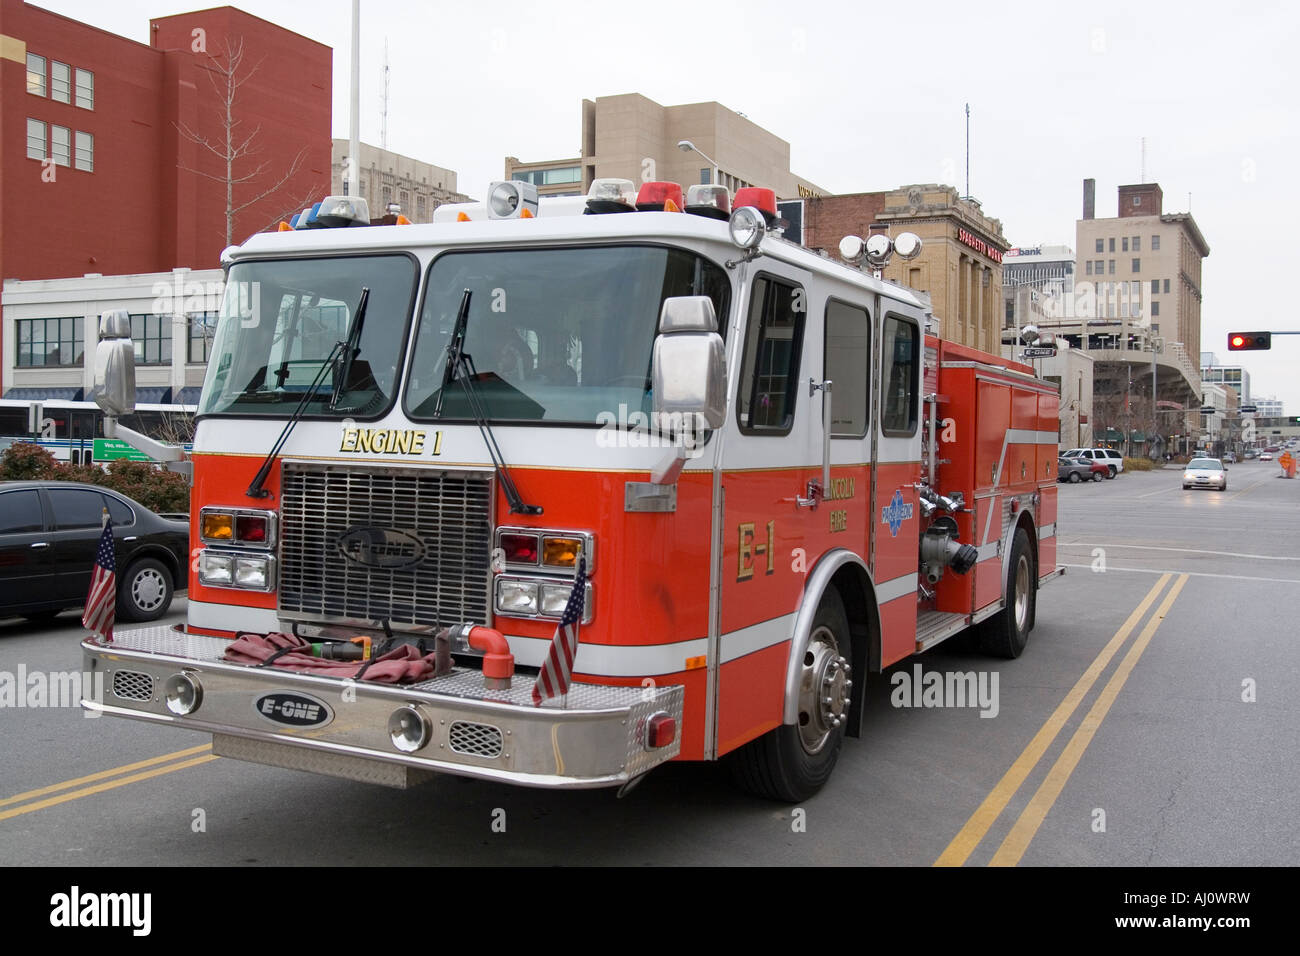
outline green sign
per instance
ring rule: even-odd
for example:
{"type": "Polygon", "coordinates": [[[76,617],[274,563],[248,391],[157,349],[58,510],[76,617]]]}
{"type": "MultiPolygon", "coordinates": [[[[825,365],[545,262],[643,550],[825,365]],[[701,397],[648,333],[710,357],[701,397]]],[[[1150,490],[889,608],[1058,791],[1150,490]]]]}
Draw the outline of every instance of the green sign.
{"type": "Polygon", "coordinates": [[[137,461],[153,461],[151,457],[123,441],[115,439],[97,439],[93,440],[93,460],[98,461],[107,461],[121,459],[127,459],[137,461]]]}

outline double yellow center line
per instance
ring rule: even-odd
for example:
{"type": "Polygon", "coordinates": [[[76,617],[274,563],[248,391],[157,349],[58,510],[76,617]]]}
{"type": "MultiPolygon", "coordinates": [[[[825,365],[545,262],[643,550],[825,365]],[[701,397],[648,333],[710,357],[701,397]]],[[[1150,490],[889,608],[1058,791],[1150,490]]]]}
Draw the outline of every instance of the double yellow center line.
{"type": "MultiPolygon", "coordinates": [[[[938,858],[935,866],[961,866],[967,861],[1081,703],[1174,575],[1167,573],[1161,577],[1086,670],[1024,750],[938,858]]],[[[1189,577],[1181,574],[1142,630],[990,861],[993,866],[1015,866],[1021,859],[1145,649],[1189,577]]]]}
{"type": "Polygon", "coordinates": [[[0,821],[32,812],[218,759],[211,751],[211,743],[147,759],[0,799],[0,821]]]}

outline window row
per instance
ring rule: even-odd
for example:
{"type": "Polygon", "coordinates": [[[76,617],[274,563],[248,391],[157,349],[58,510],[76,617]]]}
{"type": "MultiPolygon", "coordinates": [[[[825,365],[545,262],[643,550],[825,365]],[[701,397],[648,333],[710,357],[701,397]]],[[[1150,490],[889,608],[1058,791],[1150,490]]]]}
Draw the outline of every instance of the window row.
{"type": "Polygon", "coordinates": [[[48,61],[48,73],[46,57],[28,52],[26,59],[27,92],[31,94],[50,98],[56,102],[73,103],[78,107],[89,110],[94,110],[94,74],[90,71],[72,67],[60,61],[48,61]]]}
{"type": "MultiPolygon", "coordinates": [[[[83,317],[59,317],[16,320],[16,338],[17,367],[52,367],[81,366],[84,358],[83,317]]],[[[130,319],[136,362],[143,365],[170,364],[172,359],[172,315],[133,314],[130,319]]],[[[207,363],[219,313],[210,311],[188,315],[187,362],[193,364],[207,363]]]]}
{"type": "MultiPolygon", "coordinates": [[[[1150,285],[1150,291],[1154,294],[1162,292],[1160,279],[1152,279],[1150,285]]],[[[1170,280],[1167,278],[1163,280],[1163,292],[1167,294],[1170,292],[1170,280]]]]}
{"type": "MultiPolygon", "coordinates": [[[[738,414],[741,431],[750,434],[785,434],[791,429],[800,380],[798,374],[806,311],[803,289],[762,275],[754,281],[738,395],[738,414]]],[[[866,309],[831,299],[825,309],[824,376],[833,383],[831,437],[861,438],[866,435],[872,375],[870,319],[866,309]]],[[[884,322],[884,381],[882,391],[881,428],[885,435],[911,436],[918,422],[919,328],[914,324],[889,315],[884,322]]]]}
{"type": "MultiPolygon", "coordinates": [[[[1132,237],[1121,237],[1121,251],[1128,252],[1141,252],[1141,235],[1132,237]]],[[[1095,252],[1100,253],[1107,251],[1116,252],[1116,240],[1113,236],[1108,239],[1098,237],[1095,241],[1095,252]]],[[[1160,251],[1160,238],[1159,234],[1152,234],[1150,245],[1151,251],[1160,251]]]]}
{"type": "Polygon", "coordinates": [[[28,158],[43,161],[51,157],[56,165],[73,166],[80,171],[94,172],[94,134],[82,131],[73,131],[66,127],[46,123],[40,120],[27,118],[26,154],[28,158]]]}

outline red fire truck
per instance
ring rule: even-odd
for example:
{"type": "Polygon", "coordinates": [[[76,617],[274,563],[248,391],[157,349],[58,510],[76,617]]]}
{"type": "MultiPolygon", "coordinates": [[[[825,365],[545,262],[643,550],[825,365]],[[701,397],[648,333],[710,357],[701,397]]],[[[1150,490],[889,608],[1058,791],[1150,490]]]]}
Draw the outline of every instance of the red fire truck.
{"type": "MultiPolygon", "coordinates": [[[[434,224],[369,227],[363,200],[339,196],[223,254],[228,283],[197,416],[187,624],[125,631],[82,643],[89,669],[105,671],[105,699],[83,702],[102,713],[211,732],[215,754],[405,787],[437,772],[543,787],[625,786],[666,760],[730,760],[742,785],[776,799],[803,800],[827,782],[845,738],[859,735],[864,707],[862,678],[973,627],[987,652],[1013,659],[1026,647],[1040,584],[1055,574],[1057,390],[1025,366],[935,337],[924,296],[878,277],[890,255],[915,256],[916,236],[846,238],[838,262],[781,238],[772,192],[718,187],[598,180],[585,198],[539,201],[527,183],[494,183],[486,202],[439,208],[434,224]],[[415,682],[387,682],[231,657],[234,644],[285,637],[319,648],[412,646],[433,671],[415,682]],[[572,687],[538,705],[531,694],[577,580],[583,588],[572,687]]],[[[130,410],[131,346],[120,315],[102,318],[97,398],[110,416],[130,410]]]]}

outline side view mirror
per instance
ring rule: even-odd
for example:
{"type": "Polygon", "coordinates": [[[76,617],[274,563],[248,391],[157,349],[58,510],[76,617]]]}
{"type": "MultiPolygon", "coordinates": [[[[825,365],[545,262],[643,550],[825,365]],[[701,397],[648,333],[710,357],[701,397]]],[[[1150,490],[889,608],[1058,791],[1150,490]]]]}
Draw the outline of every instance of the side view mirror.
{"type": "Polygon", "coordinates": [[[717,321],[712,301],[706,296],[684,296],[665,299],[661,310],[659,334],[655,340],[652,360],[653,410],[659,415],[692,416],[712,430],[720,427],[725,419],[726,371],[724,345],[717,331],[717,321]]]}
{"type": "Polygon", "coordinates": [[[135,400],[134,348],[130,338],[130,316],[126,310],[116,310],[101,314],[99,336],[95,356],[94,381],[90,396],[107,416],[115,418],[134,412],[135,400]]]}

